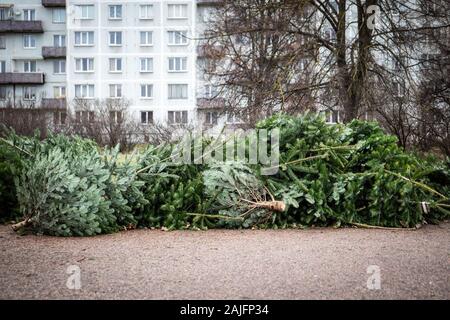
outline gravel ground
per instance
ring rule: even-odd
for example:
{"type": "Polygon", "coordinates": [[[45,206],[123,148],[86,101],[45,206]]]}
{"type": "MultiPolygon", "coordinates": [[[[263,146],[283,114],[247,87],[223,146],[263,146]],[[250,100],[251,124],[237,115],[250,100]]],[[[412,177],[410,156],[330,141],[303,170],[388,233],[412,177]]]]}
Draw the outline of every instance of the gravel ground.
{"type": "Polygon", "coordinates": [[[404,231],[349,229],[272,230],[212,230],[205,232],[185,231],[165,232],[157,230],[138,230],[88,238],[64,238],[29,236],[18,236],[6,226],[0,226],[0,299],[119,299],[364,299],[450,299],[450,222],[437,226],[428,226],[416,231],[404,231]],[[70,290],[66,285],[69,265],[78,265],[81,271],[81,290],[70,290]],[[381,285],[380,290],[368,290],[367,285],[368,275],[367,268],[372,265],[380,267],[381,285]]]}

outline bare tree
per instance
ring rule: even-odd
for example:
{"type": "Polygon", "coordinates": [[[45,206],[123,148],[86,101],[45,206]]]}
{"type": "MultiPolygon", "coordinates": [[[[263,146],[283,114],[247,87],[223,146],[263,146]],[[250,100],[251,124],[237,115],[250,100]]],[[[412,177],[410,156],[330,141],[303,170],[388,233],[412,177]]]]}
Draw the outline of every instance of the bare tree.
{"type": "Polygon", "coordinates": [[[77,134],[84,137],[93,139],[100,145],[114,146],[120,144],[122,150],[128,150],[138,142],[138,135],[139,131],[137,122],[133,117],[129,108],[129,102],[125,99],[110,99],[91,101],[84,99],[77,99],[73,101],[73,108],[74,112],[70,117],[70,124],[67,128],[66,133],[77,134]]]}
{"type": "Polygon", "coordinates": [[[305,18],[295,14],[305,10],[305,3],[301,1],[268,1],[262,0],[248,1],[225,1],[218,9],[208,26],[201,46],[202,68],[212,82],[216,83],[219,88],[218,96],[226,101],[225,110],[237,115],[251,124],[262,118],[270,115],[277,110],[282,110],[290,112],[305,110],[310,101],[307,90],[303,90],[306,76],[306,70],[313,64],[315,53],[314,48],[307,45],[305,38],[292,32],[291,28],[292,20],[301,20],[305,18]]]}
{"type": "Polygon", "coordinates": [[[20,135],[30,136],[34,135],[38,132],[41,139],[45,138],[47,134],[49,119],[49,110],[38,107],[35,103],[20,100],[13,102],[9,97],[7,100],[3,101],[0,110],[0,123],[5,127],[13,130],[20,135]]]}
{"type": "Polygon", "coordinates": [[[154,145],[158,145],[172,141],[173,137],[174,128],[169,125],[159,122],[154,122],[156,123],[151,123],[147,125],[140,127],[140,133],[144,138],[144,142],[154,145]]]}
{"type": "Polygon", "coordinates": [[[412,144],[429,145],[429,138],[445,135],[445,125],[435,125],[439,114],[443,124],[448,108],[448,54],[449,22],[450,2],[440,0],[338,0],[334,1],[324,0],[285,1],[265,0],[239,0],[235,1],[223,1],[205,35],[205,42],[212,52],[206,72],[224,88],[228,109],[242,110],[256,120],[278,110],[296,113],[304,109],[340,110],[342,121],[347,122],[356,118],[380,120],[387,130],[397,136],[401,145],[406,147],[412,144]],[[440,62],[436,69],[426,72],[433,60],[440,62]]]}
{"type": "Polygon", "coordinates": [[[419,107],[419,146],[424,150],[428,150],[431,148],[439,148],[443,154],[450,156],[450,81],[449,77],[450,71],[450,27],[436,30],[428,35],[433,43],[434,48],[433,52],[429,54],[425,54],[421,60],[422,67],[419,76],[419,87],[417,95],[417,104],[419,107]]]}

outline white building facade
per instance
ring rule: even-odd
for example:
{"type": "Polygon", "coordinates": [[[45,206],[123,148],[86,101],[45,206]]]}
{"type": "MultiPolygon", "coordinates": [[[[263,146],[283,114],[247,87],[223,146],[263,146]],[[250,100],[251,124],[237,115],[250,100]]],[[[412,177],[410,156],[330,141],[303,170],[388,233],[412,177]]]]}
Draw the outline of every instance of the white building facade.
{"type": "Polygon", "coordinates": [[[76,101],[80,99],[89,103],[106,99],[122,99],[126,101],[130,112],[135,119],[143,125],[154,123],[183,124],[196,124],[198,120],[197,107],[198,94],[205,92],[205,84],[198,83],[197,52],[198,39],[207,10],[215,5],[217,1],[185,0],[0,0],[0,94],[0,101],[11,101],[16,106],[20,103],[27,102],[42,106],[43,99],[51,100],[51,106],[66,106],[71,112],[78,113],[76,101]]]}
{"type": "Polygon", "coordinates": [[[47,0],[32,0],[10,1],[0,0],[0,104],[10,103],[27,107],[37,105],[41,105],[45,107],[55,107],[64,105],[63,99],[66,95],[66,18],[65,1],[47,0]]]}
{"type": "Polygon", "coordinates": [[[195,39],[196,19],[196,1],[148,1],[138,0],[134,1],[112,0],[104,1],[68,0],[67,36],[68,41],[67,60],[67,95],[69,102],[76,98],[91,99],[123,98],[129,101],[130,110],[137,119],[144,123],[149,122],[189,123],[195,121],[196,95],[196,43],[195,39]]]}

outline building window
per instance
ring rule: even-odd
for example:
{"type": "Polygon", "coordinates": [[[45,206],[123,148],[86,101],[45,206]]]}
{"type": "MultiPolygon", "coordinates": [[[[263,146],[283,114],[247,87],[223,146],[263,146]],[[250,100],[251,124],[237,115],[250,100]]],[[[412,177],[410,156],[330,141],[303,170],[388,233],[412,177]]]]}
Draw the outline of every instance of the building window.
{"type": "Polygon", "coordinates": [[[6,61],[2,60],[4,61],[0,61],[0,73],[5,73],[6,71],[6,61]]]}
{"type": "Polygon", "coordinates": [[[188,112],[186,111],[168,111],[168,123],[171,124],[187,124],[188,120],[188,112]]]}
{"type": "Polygon", "coordinates": [[[141,124],[152,124],[153,122],[153,112],[151,111],[141,111],[141,124]]]}
{"type": "Polygon", "coordinates": [[[153,45],[153,36],[152,38],[153,33],[150,31],[141,31],[140,34],[140,45],[143,46],[149,46],[153,45]]]}
{"type": "Polygon", "coordinates": [[[4,86],[0,86],[0,100],[6,100],[7,96],[7,88],[4,86]]]}
{"type": "Polygon", "coordinates": [[[12,6],[9,6],[5,7],[0,7],[0,21],[8,20],[9,18],[13,17],[14,13],[13,11],[13,7],[12,6]]]}
{"type": "Polygon", "coordinates": [[[36,61],[34,60],[27,60],[29,61],[24,61],[24,72],[28,73],[35,72],[36,72],[37,67],[36,65],[36,61]]]}
{"type": "Polygon", "coordinates": [[[66,96],[66,87],[64,86],[54,86],[53,89],[53,94],[54,98],[65,98],[66,96]]]}
{"type": "Polygon", "coordinates": [[[54,47],[65,47],[66,45],[66,36],[64,35],[54,35],[53,38],[53,43],[54,47]]]}
{"type": "Polygon", "coordinates": [[[93,123],[95,118],[95,115],[93,111],[76,111],[75,114],[75,121],[78,123],[93,123]]]}
{"type": "Polygon", "coordinates": [[[329,124],[335,124],[340,122],[340,112],[337,110],[328,110],[326,111],[322,111],[321,113],[324,117],[325,118],[325,122],[329,124]]]}
{"type": "Polygon", "coordinates": [[[217,87],[212,85],[206,85],[205,88],[204,97],[210,99],[215,98],[218,94],[217,87]]]}
{"type": "Polygon", "coordinates": [[[212,59],[202,57],[197,59],[197,67],[203,72],[213,72],[215,68],[214,60],[212,59]]]}
{"type": "Polygon", "coordinates": [[[35,10],[33,9],[24,9],[23,12],[23,20],[26,21],[34,21],[35,19],[35,10]]]}
{"type": "Polygon", "coordinates": [[[188,44],[187,31],[168,31],[169,41],[169,45],[186,45],[188,44]]]}
{"type": "Polygon", "coordinates": [[[434,40],[432,35],[431,32],[427,32],[423,35],[422,40],[423,38],[423,42],[425,46],[429,46],[433,45],[433,40],[434,40]]]}
{"type": "Polygon", "coordinates": [[[36,39],[34,35],[24,35],[23,38],[23,45],[25,49],[32,49],[36,48],[36,39]]]}
{"type": "Polygon", "coordinates": [[[188,9],[187,11],[188,7],[187,4],[169,4],[168,7],[168,18],[171,19],[187,19],[188,17],[188,13],[187,15],[188,9]]]}
{"type": "Polygon", "coordinates": [[[36,87],[23,87],[23,99],[26,100],[36,100],[36,87]]]}
{"type": "Polygon", "coordinates": [[[110,58],[109,61],[109,71],[114,73],[118,73],[122,72],[122,58],[110,58]]]}
{"type": "Polygon", "coordinates": [[[92,31],[78,31],[80,32],[75,32],[75,45],[78,46],[90,46],[94,45],[94,32],[92,31]]]}
{"type": "Polygon", "coordinates": [[[205,124],[212,125],[217,125],[218,121],[218,112],[214,111],[210,111],[205,113],[205,124]]]}
{"type": "Polygon", "coordinates": [[[112,46],[121,46],[122,44],[122,32],[120,31],[115,31],[113,32],[109,32],[109,45],[112,46]]]}
{"type": "Polygon", "coordinates": [[[109,5],[109,19],[119,20],[122,19],[122,5],[109,5]]]}
{"type": "Polygon", "coordinates": [[[427,69],[432,69],[437,68],[438,62],[441,57],[439,54],[438,54],[424,53],[426,54],[421,54],[421,59],[420,63],[422,68],[427,69]]]}
{"type": "Polygon", "coordinates": [[[395,72],[396,71],[400,71],[407,67],[406,57],[402,55],[401,55],[397,57],[396,57],[393,62],[395,72]]]}
{"type": "MultiPolygon", "coordinates": [[[[307,71],[309,64],[309,60],[304,58],[303,58],[299,60],[298,65],[298,69],[301,71],[299,72],[303,72],[307,71]]],[[[293,77],[294,80],[297,77],[293,77]]]]}
{"type": "Polygon", "coordinates": [[[231,112],[227,112],[227,120],[226,122],[230,124],[236,124],[241,123],[243,122],[239,116],[235,113],[231,112]]]}
{"type": "Polygon", "coordinates": [[[394,95],[397,97],[403,97],[405,94],[406,88],[404,83],[399,81],[395,81],[393,85],[394,85],[394,95]]]}
{"type": "Polygon", "coordinates": [[[154,14],[153,13],[153,5],[149,4],[150,5],[140,5],[139,10],[139,18],[144,20],[145,19],[153,19],[154,14]]]}
{"type": "Polygon", "coordinates": [[[169,72],[186,72],[187,70],[187,57],[170,57],[169,60],[169,72]]]}
{"type": "Polygon", "coordinates": [[[336,39],[336,33],[334,29],[333,28],[329,28],[324,31],[324,38],[328,41],[335,41],[336,39]]]}
{"type": "Polygon", "coordinates": [[[440,13],[444,10],[445,6],[445,5],[444,1],[434,0],[436,1],[424,1],[421,5],[421,10],[422,8],[424,12],[429,15],[435,15],[440,13]]]}
{"type": "Polygon", "coordinates": [[[188,85],[186,84],[169,84],[168,87],[168,98],[171,99],[188,99],[188,85]]]}
{"type": "Polygon", "coordinates": [[[339,123],[340,121],[340,112],[336,110],[333,110],[331,113],[331,118],[329,118],[330,122],[333,123],[339,123]]]}
{"type": "Polygon", "coordinates": [[[76,58],[75,61],[75,71],[78,72],[94,72],[94,58],[76,58]]]}
{"type": "Polygon", "coordinates": [[[66,124],[67,113],[64,111],[55,111],[53,114],[53,121],[54,125],[62,125],[66,124]]]}
{"type": "Polygon", "coordinates": [[[210,11],[206,8],[198,8],[198,22],[202,22],[206,23],[208,22],[212,22],[213,16],[210,11]]]}
{"type": "Polygon", "coordinates": [[[123,115],[121,111],[110,111],[109,113],[110,123],[115,123],[113,124],[121,123],[123,118],[123,115]]]}
{"type": "Polygon", "coordinates": [[[141,84],[141,98],[148,99],[149,99],[153,97],[153,85],[151,84],[141,84]]]}
{"type": "Polygon", "coordinates": [[[6,49],[6,37],[4,36],[0,36],[0,49],[6,49]]]}
{"type": "Polygon", "coordinates": [[[144,73],[147,72],[153,72],[153,58],[140,58],[140,72],[144,73]]]}
{"type": "Polygon", "coordinates": [[[85,20],[94,19],[94,5],[77,5],[76,10],[76,14],[79,19],[85,20]]]}
{"type": "Polygon", "coordinates": [[[54,74],[65,74],[66,72],[66,60],[55,60],[53,63],[53,70],[54,74]]]}
{"type": "Polygon", "coordinates": [[[110,84],[109,86],[110,94],[110,98],[121,98],[122,96],[122,85],[120,84],[110,84]]]}
{"type": "Polygon", "coordinates": [[[78,98],[94,98],[94,85],[92,84],[78,84],[80,85],[75,85],[75,97],[78,98]]]}
{"type": "Polygon", "coordinates": [[[66,21],[66,12],[64,8],[55,8],[52,10],[53,22],[54,23],[65,23],[66,21]]]}

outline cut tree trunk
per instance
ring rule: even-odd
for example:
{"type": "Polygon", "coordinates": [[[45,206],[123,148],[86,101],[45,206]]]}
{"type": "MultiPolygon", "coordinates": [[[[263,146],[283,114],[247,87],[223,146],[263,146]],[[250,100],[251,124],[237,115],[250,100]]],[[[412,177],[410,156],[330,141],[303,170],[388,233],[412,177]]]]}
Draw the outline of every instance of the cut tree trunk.
{"type": "Polygon", "coordinates": [[[11,226],[14,231],[16,231],[30,224],[31,223],[31,219],[28,219],[24,220],[18,223],[14,224],[11,226]]]}

